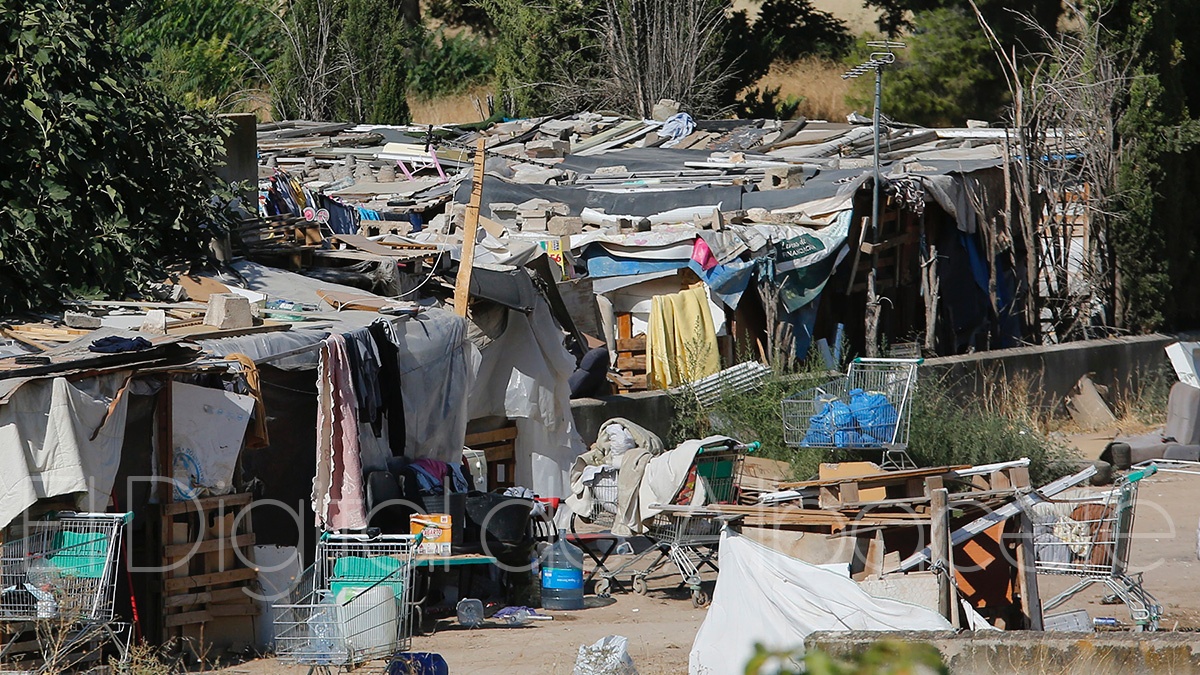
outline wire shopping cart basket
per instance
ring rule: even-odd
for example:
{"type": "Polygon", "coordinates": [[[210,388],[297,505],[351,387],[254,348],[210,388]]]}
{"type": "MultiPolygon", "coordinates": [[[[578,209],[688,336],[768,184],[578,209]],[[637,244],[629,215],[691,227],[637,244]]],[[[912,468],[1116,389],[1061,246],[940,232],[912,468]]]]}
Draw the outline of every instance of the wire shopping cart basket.
{"type": "Polygon", "coordinates": [[[1162,609],[1152,595],[1143,588],[1141,574],[1129,574],[1128,563],[1139,481],[1157,472],[1157,467],[1152,464],[1116,480],[1111,490],[1094,496],[1061,500],[1050,500],[1043,512],[1034,512],[1036,568],[1039,573],[1078,576],[1080,581],[1042,605],[1044,611],[1052,610],[1093,584],[1102,583],[1127,606],[1137,630],[1157,630],[1162,609]]]}
{"type": "Polygon", "coordinates": [[[325,534],[317,545],[314,563],[303,575],[289,602],[274,604],[275,651],[283,662],[310,665],[309,673],[319,672],[328,673],[337,668],[355,666],[374,659],[389,658],[399,651],[408,650],[411,641],[412,615],[411,603],[415,553],[420,537],[407,535],[347,535],[325,534]]]}
{"type": "Polygon", "coordinates": [[[847,375],[798,393],[780,402],[785,442],[788,446],[830,449],[880,450],[882,455],[881,467],[887,469],[916,468],[907,451],[913,396],[916,388],[917,370],[923,359],[870,358],[855,358],[848,367],[847,375]]]}
{"type": "MultiPolygon", "coordinates": [[[[60,512],[53,519],[26,522],[19,537],[4,543],[0,559],[0,622],[15,624],[34,622],[54,631],[54,655],[43,654],[44,667],[34,672],[58,672],[84,657],[72,655],[80,648],[89,645],[99,649],[107,644],[117,648],[122,662],[127,655],[130,635],[129,624],[114,620],[114,603],[123,530],[132,517],[132,513],[86,513],[60,512]]],[[[8,642],[0,652],[0,660],[8,659],[14,640],[8,642]]]]}
{"type": "Polygon", "coordinates": [[[652,506],[661,511],[647,523],[645,535],[654,545],[607,574],[613,578],[632,569],[633,590],[642,595],[649,591],[648,577],[670,562],[677,568],[683,585],[690,590],[693,606],[705,606],[710,598],[701,588],[700,570],[706,566],[716,571],[716,551],[722,529],[729,516],[704,509],[705,505],[737,503],[739,486],[745,455],[761,446],[757,443],[741,444],[729,438],[700,447],[696,454],[683,484],[670,504],[652,506]],[[654,553],[659,555],[644,569],[636,569],[637,564],[654,553]]]}

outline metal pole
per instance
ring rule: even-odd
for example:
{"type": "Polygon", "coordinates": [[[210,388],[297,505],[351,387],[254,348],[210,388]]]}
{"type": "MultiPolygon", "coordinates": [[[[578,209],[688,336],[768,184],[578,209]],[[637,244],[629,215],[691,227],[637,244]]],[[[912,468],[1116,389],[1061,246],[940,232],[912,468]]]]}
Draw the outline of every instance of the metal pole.
{"type": "Polygon", "coordinates": [[[874,175],[871,243],[876,243],[879,229],[880,191],[881,174],[880,167],[880,136],[882,77],[883,65],[879,64],[875,66],[875,84],[873,122],[874,129],[873,140],[874,162],[874,175]]]}

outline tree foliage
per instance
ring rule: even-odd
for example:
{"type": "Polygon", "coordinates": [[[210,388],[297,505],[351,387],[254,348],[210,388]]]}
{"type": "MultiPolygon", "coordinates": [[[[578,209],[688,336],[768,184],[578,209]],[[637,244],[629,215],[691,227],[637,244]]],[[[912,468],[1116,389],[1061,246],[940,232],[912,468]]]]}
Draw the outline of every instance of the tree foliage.
{"type": "Polygon", "coordinates": [[[1120,126],[1121,161],[1118,178],[1120,210],[1114,229],[1118,290],[1117,317],[1120,324],[1133,330],[1144,331],[1196,325],[1200,318],[1200,302],[1191,291],[1197,271],[1196,247],[1200,242],[1187,196],[1200,187],[1200,172],[1195,165],[1200,156],[1200,125],[1190,112],[1200,105],[1200,37],[1195,29],[1200,21],[1200,9],[1192,3],[1174,1],[1119,0],[1104,10],[1104,20],[1120,46],[1135,53],[1134,73],[1120,126]]]}
{"type": "Polygon", "coordinates": [[[222,154],[221,128],[215,119],[188,112],[145,81],[142,63],[119,47],[111,31],[126,4],[112,0],[3,0],[0,15],[0,124],[6,144],[0,164],[0,313],[53,305],[67,294],[85,292],[121,297],[146,280],[161,279],[163,265],[202,257],[212,234],[226,223],[224,211],[212,197],[220,184],[213,171],[222,154]]]}
{"type": "Polygon", "coordinates": [[[122,19],[122,43],[135,53],[146,53],[150,55],[149,67],[159,85],[172,97],[189,107],[218,111],[234,109],[245,103],[252,91],[262,86],[262,77],[254,64],[271,63],[279,53],[278,22],[271,5],[265,0],[149,0],[134,5],[122,19]]]}
{"type": "MultiPolygon", "coordinates": [[[[883,110],[892,119],[932,126],[962,126],[968,118],[994,119],[1006,102],[1007,92],[989,44],[974,15],[961,9],[944,8],[920,12],[913,19],[913,32],[905,37],[906,49],[898,50],[896,65],[886,69],[884,75],[883,110]]],[[[850,101],[863,110],[872,109],[874,77],[863,77],[856,85],[850,101]]],[[[863,44],[857,49],[864,61],[872,49],[863,44]]]]}
{"type": "Polygon", "coordinates": [[[421,36],[422,27],[413,25],[405,17],[404,8],[389,0],[289,0],[284,7],[281,28],[286,42],[279,58],[267,69],[276,115],[280,118],[347,121],[363,123],[400,124],[408,122],[410,115],[407,103],[407,71],[412,47],[421,36]]]}

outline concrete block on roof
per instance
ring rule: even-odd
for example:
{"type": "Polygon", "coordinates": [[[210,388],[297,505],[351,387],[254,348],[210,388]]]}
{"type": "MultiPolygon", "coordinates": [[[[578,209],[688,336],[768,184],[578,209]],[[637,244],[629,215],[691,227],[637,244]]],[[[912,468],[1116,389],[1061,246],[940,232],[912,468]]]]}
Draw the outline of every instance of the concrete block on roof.
{"type": "Polygon", "coordinates": [[[566,140],[553,139],[551,140],[539,140],[531,141],[525,144],[525,154],[530,158],[563,158],[570,150],[570,145],[566,140]]]}
{"type": "Polygon", "coordinates": [[[516,221],[520,210],[517,204],[506,202],[494,202],[489,205],[491,212],[491,216],[494,220],[501,221],[516,221]]]}
{"type": "Polygon", "coordinates": [[[102,326],[102,322],[100,318],[85,313],[68,311],[64,313],[64,321],[69,328],[86,329],[97,329],[102,326]]]}
{"type": "Polygon", "coordinates": [[[204,324],[223,330],[249,327],[253,325],[253,315],[248,298],[232,293],[226,294],[214,294],[210,296],[204,320],[204,324]]]}
{"type": "Polygon", "coordinates": [[[680,104],[674,100],[668,99],[661,99],[658,103],[653,106],[652,111],[652,118],[657,121],[665,121],[670,117],[680,112],[680,104]]]}
{"type": "Polygon", "coordinates": [[[521,231],[547,231],[549,217],[544,210],[526,210],[520,212],[518,219],[521,231]]]}
{"type": "Polygon", "coordinates": [[[758,186],[763,190],[786,189],[802,187],[805,179],[803,166],[768,167],[764,173],[764,177],[758,186]]]}
{"type": "Polygon", "coordinates": [[[582,219],[578,217],[562,216],[552,216],[548,221],[547,226],[547,230],[549,234],[557,236],[567,236],[581,234],[583,229],[583,223],[582,219]]]}
{"type": "Polygon", "coordinates": [[[569,120],[551,120],[542,124],[539,128],[539,133],[543,134],[552,139],[568,140],[575,129],[575,123],[569,120]]]}
{"type": "MultiPolygon", "coordinates": [[[[167,331],[165,311],[161,309],[153,309],[148,311],[146,316],[139,330],[140,333],[152,335],[166,335],[167,331]]],[[[247,307],[250,305],[247,298],[241,298],[247,302],[247,307]]]]}

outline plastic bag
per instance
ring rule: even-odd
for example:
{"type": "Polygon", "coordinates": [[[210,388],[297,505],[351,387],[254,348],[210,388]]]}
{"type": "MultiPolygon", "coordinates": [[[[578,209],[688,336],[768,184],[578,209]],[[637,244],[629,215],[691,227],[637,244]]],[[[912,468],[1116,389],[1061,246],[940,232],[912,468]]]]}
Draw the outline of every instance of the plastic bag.
{"type": "Polygon", "coordinates": [[[623,426],[619,424],[611,424],[604,428],[603,432],[608,438],[609,455],[612,457],[618,457],[631,449],[636,448],[636,442],[628,430],[623,426]]]}
{"type": "Polygon", "coordinates": [[[628,652],[628,640],[623,636],[610,635],[603,638],[590,646],[580,646],[573,673],[575,675],[638,675],[632,659],[628,652]]]}
{"type": "Polygon", "coordinates": [[[882,392],[866,392],[861,389],[853,389],[850,393],[850,409],[864,440],[871,444],[891,443],[894,439],[898,417],[897,411],[882,392]]]}

